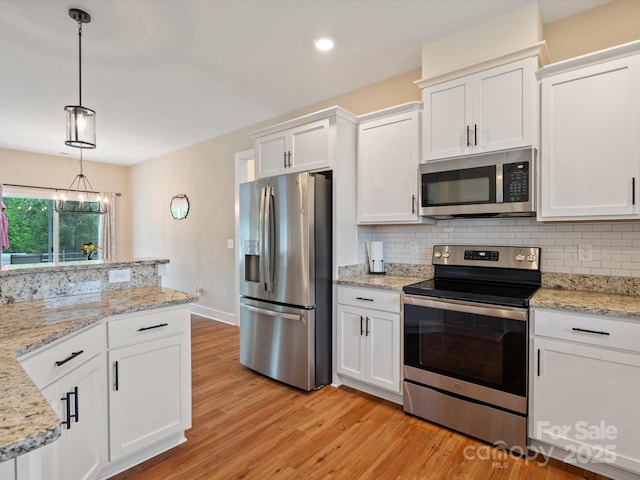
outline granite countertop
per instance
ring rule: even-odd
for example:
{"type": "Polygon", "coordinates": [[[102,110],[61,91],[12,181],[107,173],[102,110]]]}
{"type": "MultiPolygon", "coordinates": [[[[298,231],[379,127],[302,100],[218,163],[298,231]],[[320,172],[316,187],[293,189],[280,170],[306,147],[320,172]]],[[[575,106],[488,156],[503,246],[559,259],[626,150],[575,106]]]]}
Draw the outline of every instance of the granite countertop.
{"type": "Polygon", "coordinates": [[[392,275],[379,275],[366,274],[362,275],[357,275],[341,278],[340,278],[334,282],[339,285],[362,287],[401,291],[404,286],[425,280],[426,278],[392,275]]]}
{"type": "Polygon", "coordinates": [[[106,292],[21,302],[0,306],[0,413],[0,462],[7,460],[54,441],[60,436],[60,420],[27,374],[22,368],[16,358],[90,325],[97,323],[109,316],[189,303],[198,300],[195,295],[157,286],[106,292]]]}
{"type": "Polygon", "coordinates": [[[530,307],[535,308],[541,308],[558,309],[598,315],[603,315],[626,318],[640,318],[640,297],[635,295],[608,293],[592,291],[569,290],[546,288],[540,288],[530,300],[530,307]]]}
{"type": "Polygon", "coordinates": [[[169,263],[169,259],[151,258],[136,258],[134,259],[102,260],[89,260],[62,262],[47,262],[24,264],[13,264],[3,265],[0,271],[0,277],[11,275],[19,275],[27,273],[49,273],[53,270],[58,272],[82,270],[101,268],[105,269],[122,268],[126,268],[137,265],[146,265],[165,264],[169,263]]]}

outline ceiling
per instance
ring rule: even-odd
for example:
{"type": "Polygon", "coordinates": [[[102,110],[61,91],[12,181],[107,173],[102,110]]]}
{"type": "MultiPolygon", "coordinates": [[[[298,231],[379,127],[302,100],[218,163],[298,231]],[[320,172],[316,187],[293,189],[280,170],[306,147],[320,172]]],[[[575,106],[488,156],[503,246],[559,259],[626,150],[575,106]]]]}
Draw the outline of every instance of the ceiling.
{"type": "MultiPolygon", "coordinates": [[[[65,121],[63,106],[78,103],[78,47],[77,24],[67,14],[69,8],[82,8],[92,16],[92,22],[83,26],[83,105],[97,111],[97,149],[85,151],[84,159],[128,166],[283,114],[421,67],[421,45],[526,5],[532,0],[0,0],[0,147],[57,155],[78,155],[78,150],[64,145],[65,121]],[[316,52],[312,41],[322,35],[334,37],[337,46],[329,53],[316,52]]],[[[540,10],[545,24],[604,3],[609,0],[540,0],[540,10]]]]}

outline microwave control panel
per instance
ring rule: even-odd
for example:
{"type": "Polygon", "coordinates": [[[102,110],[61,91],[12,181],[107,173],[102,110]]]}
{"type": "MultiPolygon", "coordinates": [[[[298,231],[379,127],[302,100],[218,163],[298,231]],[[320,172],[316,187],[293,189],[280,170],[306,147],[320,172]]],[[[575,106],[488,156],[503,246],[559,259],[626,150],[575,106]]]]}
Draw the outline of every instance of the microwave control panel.
{"type": "Polygon", "coordinates": [[[529,162],[517,162],[517,163],[503,164],[503,196],[504,202],[526,202],[530,200],[529,183],[529,162]]]}

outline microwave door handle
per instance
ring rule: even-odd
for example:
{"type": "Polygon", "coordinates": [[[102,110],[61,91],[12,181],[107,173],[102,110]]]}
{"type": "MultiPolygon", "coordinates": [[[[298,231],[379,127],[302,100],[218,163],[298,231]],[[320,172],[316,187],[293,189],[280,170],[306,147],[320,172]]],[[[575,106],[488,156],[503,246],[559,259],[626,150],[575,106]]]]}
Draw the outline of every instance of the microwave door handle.
{"type": "Polygon", "coordinates": [[[503,173],[503,164],[497,164],[496,167],[496,203],[504,203],[503,186],[504,182],[503,173]]]}

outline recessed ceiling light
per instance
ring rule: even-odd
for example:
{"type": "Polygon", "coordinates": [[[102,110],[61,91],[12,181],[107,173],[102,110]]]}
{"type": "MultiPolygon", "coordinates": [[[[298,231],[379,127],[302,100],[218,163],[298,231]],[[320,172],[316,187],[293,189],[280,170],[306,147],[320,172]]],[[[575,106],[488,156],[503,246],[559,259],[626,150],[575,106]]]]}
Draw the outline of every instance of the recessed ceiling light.
{"type": "Polygon", "coordinates": [[[324,37],[325,38],[321,38],[314,41],[315,47],[320,51],[327,51],[331,50],[334,46],[334,42],[330,38],[324,37]]]}

